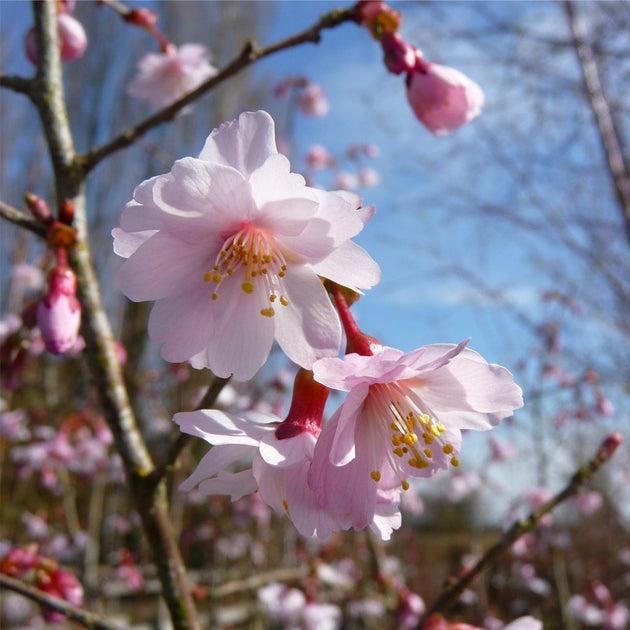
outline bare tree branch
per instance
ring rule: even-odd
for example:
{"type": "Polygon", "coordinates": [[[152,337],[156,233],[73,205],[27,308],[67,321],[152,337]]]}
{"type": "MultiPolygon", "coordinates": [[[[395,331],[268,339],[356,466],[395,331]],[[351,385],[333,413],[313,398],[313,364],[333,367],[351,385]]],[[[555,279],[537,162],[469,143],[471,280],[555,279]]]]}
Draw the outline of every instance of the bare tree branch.
{"type": "Polygon", "coordinates": [[[67,618],[77,622],[91,630],[125,630],[122,626],[110,622],[95,614],[78,607],[74,606],[62,599],[50,595],[36,588],[26,584],[19,580],[4,574],[0,573],[0,587],[13,591],[51,610],[64,614],[67,618]]]}
{"type": "Polygon", "coordinates": [[[30,96],[33,88],[33,80],[24,78],[16,75],[0,75],[0,87],[5,87],[19,93],[22,93],[30,96]]]}
{"type": "Polygon", "coordinates": [[[173,119],[182,109],[232,76],[258,61],[275,53],[307,43],[316,43],[320,41],[322,30],[333,28],[343,23],[355,20],[355,6],[343,10],[337,9],[322,16],[318,22],[311,27],[295,35],[263,48],[258,48],[254,42],[247,42],[238,56],[220,72],[180,99],[149,117],[137,125],[126,130],[105,144],[77,157],[77,166],[85,175],[107,156],[134,143],[137,139],[152,129],[173,119]]]}
{"type": "Polygon", "coordinates": [[[416,630],[421,630],[428,619],[434,614],[446,611],[454,605],[461,594],[486,567],[513,544],[521,536],[535,528],[544,516],[567,499],[575,495],[612,456],[617,448],[624,441],[620,433],[613,433],[603,441],[594,457],[575,472],[566,486],[537,510],[529,514],[527,518],[514,522],[495,544],[489,548],[471,569],[467,571],[455,582],[443,591],[433,605],[429,607],[416,626],[416,630]]]}
{"type": "Polygon", "coordinates": [[[0,202],[0,217],[12,223],[30,231],[39,236],[45,238],[47,233],[47,229],[45,225],[37,221],[21,211],[1,201],[0,202]]]}
{"type": "Polygon", "coordinates": [[[582,69],[584,81],[584,87],[597,122],[602,144],[613,181],[615,192],[619,202],[625,224],[627,237],[630,242],[630,170],[624,159],[619,136],[615,127],[609,106],[600,81],[597,63],[593,50],[587,39],[583,25],[576,14],[573,4],[570,0],[565,0],[564,4],[570,28],[572,32],[576,50],[582,69]]]}

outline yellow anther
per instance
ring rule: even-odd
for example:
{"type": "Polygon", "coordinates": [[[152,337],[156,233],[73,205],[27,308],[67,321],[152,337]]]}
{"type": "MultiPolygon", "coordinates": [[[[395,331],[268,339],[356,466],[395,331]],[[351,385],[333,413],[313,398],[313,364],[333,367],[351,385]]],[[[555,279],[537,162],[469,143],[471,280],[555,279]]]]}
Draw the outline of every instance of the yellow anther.
{"type": "Polygon", "coordinates": [[[244,292],[248,294],[252,294],[254,291],[254,287],[253,283],[249,281],[246,281],[242,283],[241,287],[244,292]]]}
{"type": "Polygon", "coordinates": [[[401,443],[401,439],[399,435],[394,434],[392,437],[392,442],[393,446],[399,446],[401,443]]]}
{"type": "Polygon", "coordinates": [[[287,502],[285,498],[282,502],[284,509],[287,515],[289,515],[288,503],[287,502]]]}
{"type": "Polygon", "coordinates": [[[445,454],[449,455],[453,452],[454,448],[453,445],[449,444],[445,444],[442,449],[445,454]]]}
{"type": "Polygon", "coordinates": [[[399,431],[399,430],[398,426],[394,423],[391,423],[390,425],[390,429],[393,431],[399,431]]]}
{"type": "Polygon", "coordinates": [[[399,447],[394,449],[393,448],[394,455],[395,453],[398,457],[402,457],[404,453],[402,449],[399,447]]]}
{"type": "Polygon", "coordinates": [[[212,295],[212,300],[217,300],[218,298],[218,294],[214,293],[212,295]]]}
{"type": "Polygon", "coordinates": [[[212,280],[215,284],[219,284],[222,280],[223,278],[221,274],[217,272],[212,275],[212,280]]]}
{"type": "Polygon", "coordinates": [[[268,269],[267,268],[263,268],[262,270],[261,268],[261,272],[262,274],[266,274],[268,273],[268,269]]]}
{"type": "Polygon", "coordinates": [[[436,425],[432,424],[428,427],[429,432],[435,436],[435,437],[439,437],[440,436],[440,432],[436,425]]]}
{"type": "Polygon", "coordinates": [[[271,294],[269,297],[269,301],[273,303],[276,299],[276,295],[275,294],[271,294]]]}
{"type": "Polygon", "coordinates": [[[376,470],[370,473],[371,478],[376,482],[380,481],[381,477],[381,475],[380,471],[376,470]]]}
{"type": "Polygon", "coordinates": [[[432,453],[431,449],[427,448],[425,448],[423,452],[427,458],[431,458],[432,457],[432,453]]]}
{"type": "Polygon", "coordinates": [[[289,303],[288,299],[286,297],[282,296],[280,296],[280,302],[283,306],[287,306],[289,303]]]}
{"type": "Polygon", "coordinates": [[[427,425],[428,424],[430,419],[428,415],[424,414],[420,416],[419,415],[419,419],[423,424],[427,425]]]}
{"type": "Polygon", "coordinates": [[[231,276],[233,273],[233,269],[229,268],[226,271],[227,275],[231,276]]]}
{"type": "Polygon", "coordinates": [[[450,461],[450,462],[454,467],[458,467],[460,463],[458,458],[456,457],[452,457],[450,461]]]}
{"type": "Polygon", "coordinates": [[[445,431],[446,430],[444,424],[440,422],[441,423],[437,423],[437,427],[440,432],[441,433],[445,431]]]}
{"type": "Polygon", "coordinates": [[[273,307],[267,307],[269,308],[264,308],[260,310],[260,314],[266,317],[273,317],[275,313],[273,307]]]}
{"type": "Polygon", "coordinates": [[[405,480],[403,480],[401,484],[403,491],[407,491],[409,488],[409,483],[405,480]]]}
{"type": "Polygon", "coordinates": [[[403,447],[402,448],[403,453],[406,453],[410,450],[406,447],[407,446],[403,447]]]}
{"type": "Polygon", "coordinates": [[[209,282],[212,279],[213,275],[212,273],[208,272],[204,274],[203,279],[205,282],[209,282]]]}
{"type": "Polygon", "coordinates": [[[423,433],[422,435],[424,442],[426,445],[430,445],[432,444],[434,439],[432,435],[428,433],[423,433]]]}
{"type": "Polygon", "coordinates": [[[285,274],[285,273],[286,272],[282,271],[278,273],[278,277],[280,278],[284,278],[285,274]]]}
{"type": "Polygon", "coordinates": [[[416,443],[418,439],[416,434],[414,433],[407,433],[402,437],[402,441],[406,444],[410,446],[416,443]]]}

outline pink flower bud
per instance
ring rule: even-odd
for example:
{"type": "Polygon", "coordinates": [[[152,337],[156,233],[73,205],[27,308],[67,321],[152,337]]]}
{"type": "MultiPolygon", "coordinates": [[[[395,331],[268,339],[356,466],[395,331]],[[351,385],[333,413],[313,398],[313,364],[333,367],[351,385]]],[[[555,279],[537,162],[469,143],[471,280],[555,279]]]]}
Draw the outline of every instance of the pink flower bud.
{"type": "Polygon", "coordinates": [[[80,305],[75,295],[77,283],[75,275],[69,267],[54,267],[49,276],[49,291],[39,303],[37,307],[37,322],[47,349],[54,354],[61,354],[71,349],[77,340],[81,319],[81,310],[80,305]]]}
{"type": "Polygon", "coordinates": [[[397,32],[389,32],[382,35],[381,42],[384,54],[384,61],[387,68],[391,73],[398,74],[405,72],[410,72],[414,70],[416,63],[416,48],[405,41],[401,35],[397,32]]]}
{"type": "Polygon", "coordinates": [[[419,59],[416,68],[407,75],[407,94],[408,100],[417,118],[435,135],[447,135],[478,116],[484,103],[484,94],[479,86],[463,74],[452,68],[436,64],[426,63],[419,59]]]}
{"type": "MultiPolygon", "coordinates": [[[[70,15],[65,13],[62,13],[57,16],[58,26],[58,33],[61,59],[64,61],[71,61],[82,56],[87,46],[87,36],[83,27],[80,22],[70,15]]],[[[34,26],[26,34],[24,43],[26,56],[33,64],[37,64],[37,47],[34,26]]]]}
{"type": "Polygon", "coordinates": [[[84,29],[80,22],[68,14],[60,14],[58,17],[58,27],[61,49],[61,57],[63,61],[71,61],[82,56],[87,46],[88,40],[84,29]]]}
{"type": "Polygon", "coordinates": [[[614,432],[606,437],[600,446],[597,456],[600,460],[606,461],[612,457],[617,449],[623,443],[623,438],[622,434],[618,432],[614,432]]]}

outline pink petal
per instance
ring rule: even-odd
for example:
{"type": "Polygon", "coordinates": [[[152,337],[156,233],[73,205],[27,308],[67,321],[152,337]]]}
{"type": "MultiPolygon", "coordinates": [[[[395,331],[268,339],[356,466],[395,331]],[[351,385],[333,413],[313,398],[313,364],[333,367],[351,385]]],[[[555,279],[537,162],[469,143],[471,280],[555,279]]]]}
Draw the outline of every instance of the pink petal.
{"type": "Polygon", "coordinates": [[[274,318],[261,315],[260,311],[268,306],[267,296],[262,296],[259,290],[250,295],[243,293],[236,273],[231,278],[233,285],[222,287],[223,294],[219,293],[219,299],[213,303],[217,317],[217,324],[213,336],[208,342],[207,351],[208,365],[215,375],[226,378],[232,373],[235,380],[243,381],[251,379],[267,359],[273,342],[275,325],[274,318]]]}
{"type": "Polygon", "coordinates": [[[183,491],[189,491],[197,486],[203,481],[214,477],[219,473],[238,461],[252,455],[255,451],[255,447],[242,445],[224,445],[214,447],[206,453],[193,472],[185,481],[180,484],[179,489],[183,491]]]}
{"type": "Polygon", "coordinates": [[[348,463],[354,459],[356,454],[355,449],[355,439],[357,430],[363,430],[363,428],[357,428],[358,415],[360,412],[369,391],[369,385],[364,384],[358,386],[350,391],[347,395],[342,405],[339,409],[339,413],[334,415],[337,417],[337,426],[332,443],[329,455],[330,463],[336,466],[342,466],[348,463]]]}
{"type": "Polygon", "coordinates": [[[311,270],[304,267],[290,266],[283,281],[289,305],[278,305],[276,309],[276,338],[281,348],[291,360],[306,369],[311,369],[315,360],[323,356],[337,355],[341,344],[341,326],[337,315],[321,282],[311,270]]]}
{"type": "Polygon", "coordinates": [[[209,495],[225,495],[230,496],[232,501],[236,501],[244,496],[249,495],[256,491],[257,485],[250,468],[236,473],[221,472],[215,478],[207,479],[199,484],[198,489],[202,494],[209,495]]]}
{"type": "Polygon", "coordinates": [[[261,440],[259,447],[260,455],[267,464],[280,468],[290,468],[297,465],[311,460],[314,447],[316,440],[315,436],[308,432],[304,432],[291,438],[278,440],[273,433],[264,436],[261,440]]]}
{"type": "Polygon", "coordinates": [[[165,360],[173,362],[185,361],[205,348],[209,341],[214,329],[214,320],[212,308],[212,302],[206,290],[202,290],[188,295],[160,300],[154,306],[150,315],[148,325],[149,336],[154,343],[163,343],[161,354],[165,360]]]}
{"type": "Polygon", "coordinates": [[[233,167],[247,177],[263,164],[269,156],[278,153],[276,146],[274,122],[270,115],[263,111],[242,113],[238,119],[225,123],[213,131],[208,138],[200,154],[198,159],[233,167]]]}
{"type": "MultiPolygon", "coordinates": [[[[204,274],[214,265],[214,259],[209,255],[206,247],[200,246],[195,247],[172,238],[169,234],[159,231],[145,241],[125,262],[118,271],[118,280],[121,291],[133,301],[157,300],[169,296],[173,296],[194,291],[204,291],[209,302],[212,291],[204,280],[204,274]]],[[[134,239],[126,238],[121,240],[128,248],[134,239]]]]}
{"type": "Polygon", "coordinates": [[[341,245],[320,262],[314,263],[311,267],[315,273],[332,281],[356,291],[363,289],[368,289],[378,284],[381,278],[381,272],[378,265],[363,248],[351,241],[347,241],[341,245]]]}
{"type": "Polygon", "coordinates": [[[119,228],[113,228],[111,233],[114,240],[113,249],[116,254],[124,258],[128,258],[144,243],[152,236],[156,234],[157,230],[149,230],[137,232],[132,232],[128,233],[119,228]]]}

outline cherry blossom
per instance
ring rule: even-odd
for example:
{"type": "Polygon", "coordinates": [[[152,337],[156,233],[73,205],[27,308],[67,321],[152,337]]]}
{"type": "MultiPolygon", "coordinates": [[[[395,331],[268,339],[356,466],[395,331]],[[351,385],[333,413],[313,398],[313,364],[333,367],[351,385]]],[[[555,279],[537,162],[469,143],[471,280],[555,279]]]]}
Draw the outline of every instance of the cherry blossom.
{"type": "MultiPolygon", "coordinates": [[[[59,13],[57,17],[57,22],[60,54],[63,61],[71,61],[81,57],[85,51],[88,41],[86,33],[81,23],[74,17],[66,13],[59,13]]],[[[37,45],[35,37],[35,30],[33,26],[26,34],[24,44],[27,57],[33,64],[37,64],[37,45]]]]}
{"type": "Polygon", "coordinates": [[[407,76],[407,97],[415,115],[432,133],[439,136],[449,134],[479,115],[484,102],[484,94],[479,85],[457,70],[446,66],[426,62],[418,55],[416,66],[407,76]]]}
{"type": "Polygon", "coordinates": [[[379,267],[364,250],[351,241],[372,215],[372,208],[360,208],[360,199],[349,192],[327,192],[308,187],[301,176],[290,172],[288,160],[276,152],[273,119],[265,112],[245,113],[211,132],[199,157],[178,160],[169,173],[143,182],[135,189],[134,198],[121,213],[120,228],[113,231],[115,252],[128,259],[119,271],[120,289],[133,301],[156,300],[148,323],[151,340],[163,344],[161,356],[171,362],[191,361],[194,367],[209,367],[216,375],[248,381],[265,362],[275,338],[289,359],[308,370],[317,358],[338,354],[342,328],[319,275],[356,290],[369,288],[380,280],[379,267]]]}
{"type": "Polygon", "coordinates": [[[217,74],[217,70],[210,62],[210,56],[208,50],[204,45],[188,43],[183,45],[178,48],[171,44],[167,46],[165,51],[160,53],[148,53],[138,61],[138,73],[132,80],[126,90],[130,96],[149,102],[153,108],[160,109],[180,98],[197,87],[206,80],[217,74]]]}

